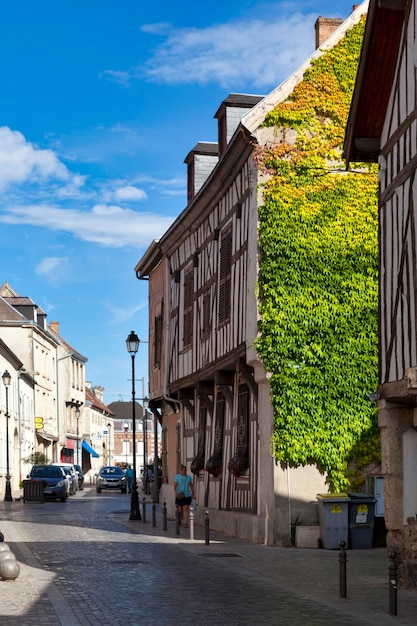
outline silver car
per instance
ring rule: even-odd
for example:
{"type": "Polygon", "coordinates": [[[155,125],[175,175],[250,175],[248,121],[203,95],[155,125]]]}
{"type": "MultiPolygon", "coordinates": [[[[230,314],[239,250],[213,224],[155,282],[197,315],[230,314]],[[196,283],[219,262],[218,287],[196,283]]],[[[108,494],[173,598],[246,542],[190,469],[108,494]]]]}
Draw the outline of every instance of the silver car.
{"type": "Polygon", "coordinates": [[[120,489],[121,493],[126,493],[127,487],[127,479],[126,475],[124,471],[121,467],[115,466],[105,466],[100,469],[97,477],[96,488],[97,493],[100,493],[103,489],[107,489],[116,490],[120,489]]]}

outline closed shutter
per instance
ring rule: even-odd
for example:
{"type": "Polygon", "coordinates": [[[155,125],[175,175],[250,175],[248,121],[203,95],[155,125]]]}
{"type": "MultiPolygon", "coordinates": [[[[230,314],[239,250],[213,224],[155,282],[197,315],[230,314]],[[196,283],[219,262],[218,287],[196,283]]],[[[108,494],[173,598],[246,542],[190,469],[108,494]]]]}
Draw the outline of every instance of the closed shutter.
{"type": "Polygon", "coordinates": [[[159,368],[161,363],[162,341],[162,315],[155,317],[154,322],[154,360],[153,364],[154,368],[159,368]]]}
{"type": "Polygon", "coordinates": [[[219,297],[218,318],[219,325],[228,321],[229,321],[231,308],[231,271],[232,249],[232,228],[230,225],[222,234],[220,257],[219,297]]]}
{"type": "Polygon", "coordinates": [[[193,269],[191,269],[185,273],[184,280],[184,305],[183,328],[183,348],[185,349],[191,346],[193,334],[193,307],[194,285],[194,274],[193,269]]]}

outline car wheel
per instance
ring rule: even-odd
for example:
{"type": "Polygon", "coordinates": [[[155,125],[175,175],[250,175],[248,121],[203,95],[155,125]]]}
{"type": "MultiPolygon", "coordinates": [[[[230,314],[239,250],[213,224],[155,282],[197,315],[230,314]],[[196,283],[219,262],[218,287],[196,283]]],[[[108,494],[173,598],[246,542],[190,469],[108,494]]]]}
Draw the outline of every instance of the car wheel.
{"type": "Polygon", "coordinates": [[[67,497],[65,496],[63,496],[60,498],[61,502],[65,502],[67,501],[67,497]]]}
{"type": "Polygon", "coordinates": [[[121,491],[122,494],[126,493],[126,487],[124,488],[122,488],[121,491]]]}
{"type": "Polygon", "coordinates": [[[97,488],[96,491],[97,493],[101,493],[101,489],[99,488],[97,488]]]}

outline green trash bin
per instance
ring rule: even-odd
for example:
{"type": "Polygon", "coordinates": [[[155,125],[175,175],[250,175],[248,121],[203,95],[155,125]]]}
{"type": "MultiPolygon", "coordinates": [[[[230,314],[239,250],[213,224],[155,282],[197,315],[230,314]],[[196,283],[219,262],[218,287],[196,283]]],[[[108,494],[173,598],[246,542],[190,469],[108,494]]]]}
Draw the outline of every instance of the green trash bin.
{"type": "Polygon", "coordinates": [[[376,500],[373,495],[362,493],[348,493],[349,499],[349,547],[352,549],[371,549],[373,546],[374,524],[374,513],[376,500]]]}
{"type": "Polygon", "coordinates": [[[328,549],[336,549],[340,548],[340,542],[343,540],[348,548],[348,512],[349,498],[347,493],[330,493],[328,494],[317,494],[320,529],[323,548],[328,549]]]}

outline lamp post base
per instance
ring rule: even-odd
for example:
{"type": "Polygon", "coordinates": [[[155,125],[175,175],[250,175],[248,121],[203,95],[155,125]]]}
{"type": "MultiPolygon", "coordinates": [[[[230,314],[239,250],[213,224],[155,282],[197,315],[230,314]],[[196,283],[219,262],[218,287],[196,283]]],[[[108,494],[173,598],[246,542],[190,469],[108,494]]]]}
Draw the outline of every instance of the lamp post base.
{"type": "Polygon", "coordinates": [[[12,493],[11,492],[11,486],[10,479],[11,478],[7,477],[6,478],[5,494],[4,501],[13,501],[12,493]]]}
{"type": "Polygon", "coordinates": [[[131,505],[129,520],[141,520],[140,508],[139,504],[139,500],[136,483],[135,482],[132,486],[131,505]]]}

